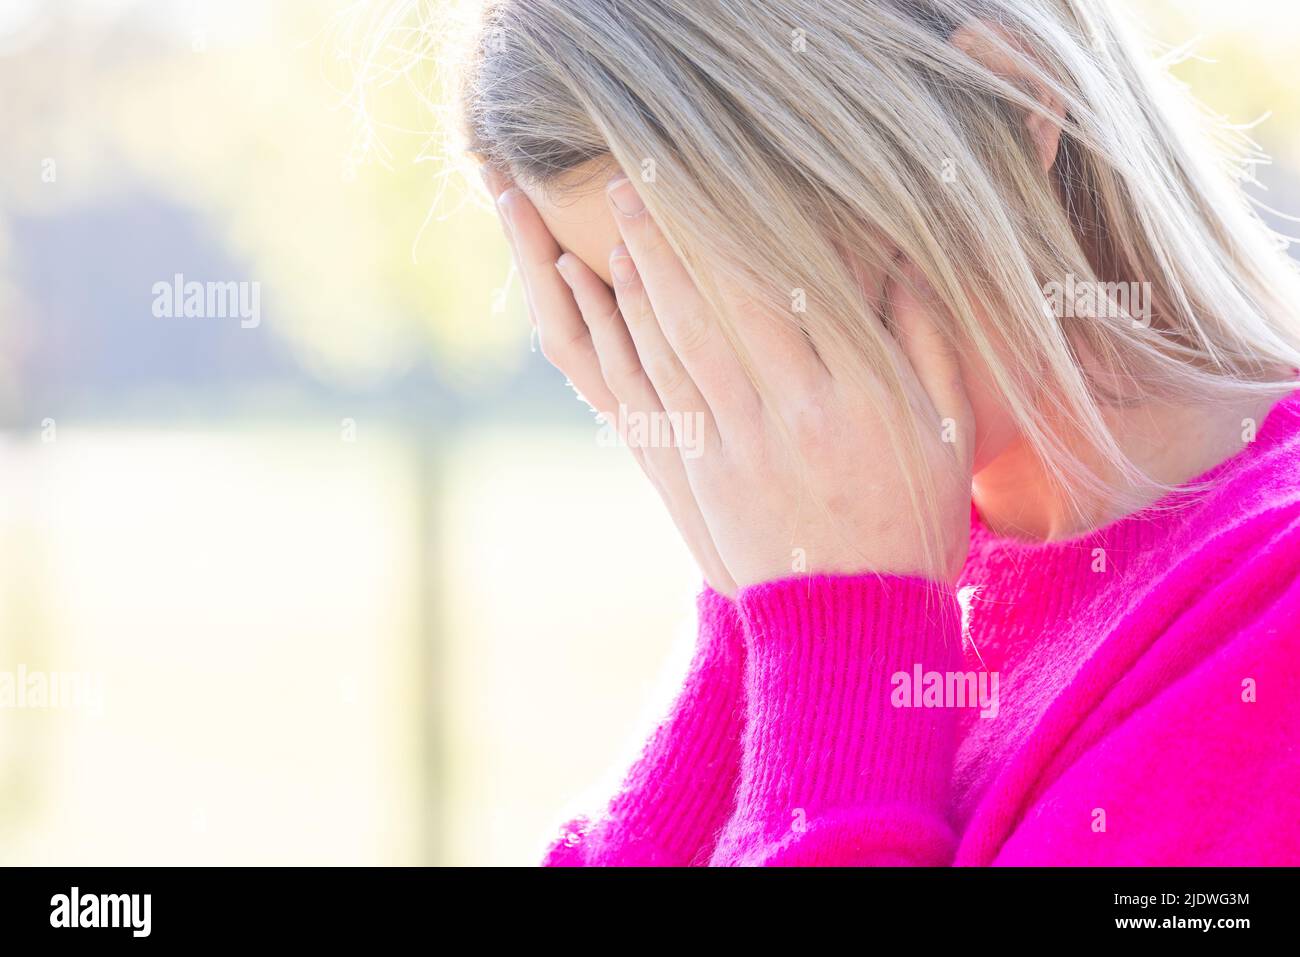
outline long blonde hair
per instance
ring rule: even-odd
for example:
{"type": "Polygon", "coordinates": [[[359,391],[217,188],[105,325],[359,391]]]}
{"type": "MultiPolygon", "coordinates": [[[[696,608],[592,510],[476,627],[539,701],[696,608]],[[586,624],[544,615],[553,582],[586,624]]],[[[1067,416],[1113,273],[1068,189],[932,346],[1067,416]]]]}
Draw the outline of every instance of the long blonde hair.
{"type": "MultiPolygon", "coordinates": [[[[1138,497],[1154,483],[1122,451],[1106,420],[1106,409],[1151,397],[1192,404],[1282,395],[1295,387],[1290,370],[1300,366],[1299,282],[1278,241],[1256,216],[1231,173],[1257,157],[1244,134],[1202,129],[1190,102],[1151,60],[1105,0],[497,0],[487,3],[458,85],[467,148],[529,183],[548,185],[590,160],[611,160],[638,181],[647,205],[707,296],[717,297],[721,279],[742,283],[770,308],[770,321],[798,324],[834,373],[881,379],[892,399],[881,411],[899,456],[919,456],[921,429],[939,428],[909,413],[878,303],[867,297],[843,251],[883,270],[895,270],[891,248],[917,264],[951,315],[944,331],[957,349],[978,353],[1019,429],[1054,481],[1074,496],[1138,497]],[[1149,293],[1149,322],[1122,308],[1056,316],[1045,307],[1045,288],[1068,280],[1100,289],[1140,282],[1149,293]],[[1025,127],[1026,114],[1059,121],[1043,104],[1044,91],[1065,106],[1062,137],[1053,172],[1046,177],[1025,127]],[[1017,63],[1030,88],[1007,81],[949,41],[960,24],[1017,63]],[[791,311],[793,291],[806,295],[806,311],[791,311]]],[[[924,469],[912,468],[912,512],[919,536],[936,542],[928,510],[936,490],[924,469]]],[[[744,336],[725,329],[743,358],[744,336]]]]}

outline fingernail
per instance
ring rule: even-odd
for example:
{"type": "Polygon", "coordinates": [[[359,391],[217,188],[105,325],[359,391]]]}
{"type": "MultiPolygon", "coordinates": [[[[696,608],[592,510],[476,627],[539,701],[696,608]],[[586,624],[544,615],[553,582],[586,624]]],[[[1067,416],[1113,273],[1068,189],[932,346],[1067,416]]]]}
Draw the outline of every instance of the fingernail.
{"type": "Polygon", "coordinates": [[[611,201],[618,211],[626,217],[636,216],[644,210],[644,204],[641,198],[626,176],[620,176],[610,182],[607,191],[611,201]]]}
{"type": "Polygon", "coordinates": [[[515,188],[505,190],[497,200],[497,206],[502,218],[513,236],[514,228],[512,214],[512,200],[515,188]]]}
{"type": "Polygon", "coordinates": [[[615,251],[610,260],[610,270],[615,280],[620,283],[627,283],[635,279],[637,272],[634,261],[623,251],[615,251]]]}
{"type": "Polygon", "coordinates": [[[566,284],[572,286],[569,276],[567,271],[571,263],[569,253],[564,253],[558,258],[554,264],[557,270],[566,284]]]}

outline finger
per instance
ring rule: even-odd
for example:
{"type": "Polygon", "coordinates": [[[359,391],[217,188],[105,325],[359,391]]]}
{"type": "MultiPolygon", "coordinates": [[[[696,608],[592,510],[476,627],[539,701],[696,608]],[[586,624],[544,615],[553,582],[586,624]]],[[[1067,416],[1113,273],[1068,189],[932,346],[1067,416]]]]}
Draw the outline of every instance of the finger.
{"type": "Polygon", "coordinates": [[[631,410],[653,414],[662,414],[664,410],[657,394],[643,368],[634,343],[621,314],[614,294],[597,275],[576,256],[566,252],[557,262],[557,267],[570,288],[589,331],[604,381],[617,403],[631,410]]]}
{"type": "MultiPolygon", "coordinates": [[[[643,367],[634,341],[626,326],[614,294],[593,271],[572,254],[564,254],[557,265],[571,288],[590,331],[605,381],[616,400],[619,411],[627,416],[663,417],[665,410],[658,393],[643,367]]],[[[648,458],[662,473],[673,472],[672,463],[680,469],[682,456],[692,457],[702,451],[702,436],[695,431],[679,438],[674,431],[671,437],[685,440],[666,443],[653,441],[656,435],[665,435],[666,429],[651,429],[625,436],[630,445],[646,449],[648,458]]]]}
{"type": "Polygon", "coordinates": [[[510,178],[490,163],[481,163],[479,167],[479,172],[489,196],[494,204],[506,190],[513,185],[510,178]]]}
{"type": "Polygon", "coordinates": [[[779,394],[779,404],[799,405],[821,394],[830,384],[830,374],[810,340],[797,320],[797,308],[801,301],[792,294],[789,317],[784,316],[776,304],[763,308],[756,303],[746,305],[743,296],[733,294],[732,299],[737,302],[738,334],[755,376],[768,389],[767,396],[779,394]]]}
{"type": "Polygon", "coordinates": [[[684,414],[700,414],[712,419],[710,407],[686,368],[668,341],[655,314],[634,262],[624,247],[617,247],[611,255],[610,266],[618,306],[634,344],[642,367],[666,411],[684,414]]]}
{"type": "Polygon", "coordinates": [[[498,204],[512,237],[512,243],[538,333],[539,346],[544,356],[565,374],[583,397],[598,411],[607,412],[613,403],[600,371],[599,361],[586,326],[571,292],[554,265],[563,253],[532,204],[518,188],[510,187],[501,194],[498,204]]]}
{"type": "Polygon", "coordinates": [[[653,316],[663,337],[715,414],[736,418],[752,415],[758,397],[739,359],[681,261],[665,239],[630,181],[622,175],[611,181],[607,193],[634,270],[625,270],[633,282],[632,271],[640,276],[635,293],[643,286],[650,308],[639,310],[639,316],[653,316]]]}
{"type": "MultiPolygon", "coordinates": [[[[569,286],[589,329],[600,363],[602,373],[620,411],[629,419],[634,415],[663,416],[665,411],[654,388],[641,366],[636,347],[623,319],[613,292],[578,256],[566,252],[556,264],[569,286]]],[[[622,428],[623,417],[616,417],[622,439],[640,456],[642,467],[665,502],[674,521],[709,582],[718,590],[734,592],[734,582],[721,560],[689,484],[683,459],[704,449],[690,447],[695,436],[668,446],[645,441],[649,435],[622,428]]]]}
{"type": "MultiPolygon", "coordinates": [[[[513,186],[512,180],[491,164],[484,162],[479,165],[478,169],[486,190],[493,203],[493,208],[497,216],[499,224],[511,250],[513,268],[506,281],[507,288],[517,269],[519,263],[511,228],[501,207],[501,199],[504,193],[513,186]]],[[[530,325],[536,329],[537,321],[525,286],[525,309],[530,325]]]]}

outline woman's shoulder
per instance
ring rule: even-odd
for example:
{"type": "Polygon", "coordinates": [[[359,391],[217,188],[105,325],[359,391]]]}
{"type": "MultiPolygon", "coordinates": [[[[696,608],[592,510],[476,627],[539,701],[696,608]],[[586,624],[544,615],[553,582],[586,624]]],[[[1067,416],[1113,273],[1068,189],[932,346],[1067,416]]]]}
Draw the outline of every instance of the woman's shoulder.
{"type": "MultiPolygon", "coordinates": [[[[1141,606],[1161,605],[1167,613],[1190,613],[1192,609],[1235,608],[1247,618],[1277,602],[1294,605],[1300,629],[1300,396],[1292,395],[1275,406],[1257,434],[1242,452],[1203,477],[1196,492],[1178,496],[1150,514],[1150,523],[1133,523],[1134,555],[1125,577],[1141,606]]],[[[1220,612],[1209,616],[1203,626],[1231,630],[1234,622],[1220,612]]]]}
{"type": "Polygon", "coordinates": [[[1187,499],[1188,515],[1183,530],[1187,537],[1205,542],[1228,538],[1241,540],[1243,545],[1281,535],[1300,534],[1295,520],[1300,518],[1300,393],[1293,393],[1275,405],[1261,425],[1246,419],[1241,425],[1246,444],[1240,453],[1218,467],[1198,482],[1205,488],[1187,499]]]}

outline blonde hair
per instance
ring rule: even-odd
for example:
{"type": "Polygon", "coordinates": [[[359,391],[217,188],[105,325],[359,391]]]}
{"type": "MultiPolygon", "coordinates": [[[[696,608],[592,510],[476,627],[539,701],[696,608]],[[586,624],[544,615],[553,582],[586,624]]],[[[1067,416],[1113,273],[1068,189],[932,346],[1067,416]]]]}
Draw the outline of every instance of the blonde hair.
{"type": "MultiPolygon", "coordinates": [[[[611,160],[635,179],[647,205],[707,296],[718,297],[719,277],[751,288],[774,322],[797,323],[835,374],[876,378],[888,386],[889,407],[878,410],[903,461],[919,462],[921,430],[940,427],[911,415],[888,345],[880,304],[867,297],[843,251],[882,270],[895,271],[891,248],[917,264],[951,315],[944,331],[956,348],[977,353],[1025,439],[1055,482],[1073,498],[1138,499],[1156,483],[1123,453],[1105,418],[1107,408],[1151,398],[1196,404],[1284,395],[1300,362],[1300,284],[1277,239],[1257,217],[1231,175],[1259,157],[1242,133],[1218,130],[1207,140],[1185,96],[1150,59],[1104,0],[498,0],[487,4],[458,89],[468,148],[527,182],[547,185],[591,160],[611,160]],[[1045,310],[1044,288],[1069,278],[1105,289],[1109,283],[1149,283],[1150,323],[1121,308],[1063,317],[1045,310]],[[1028,113],[1058,121],[1043,104],[1043,91],[1065,106],[1054,172],[1045,176],[1023,120],[1028,113]],[[959,24],[1018,65],[1030,88],[1014,85],[949,41],[959,24]],[[806,312],[791,311],[793,290],[806,293],[806,312]]],[[[925,542],[938,541],[931,523],[932,477],[913,467],[912,519],[925,542]]],[[[744,357],[743,334],[726,332],[744,357]]],[[[757,382],[761,390],[781,389],[780,381],[757,382]]]]}

